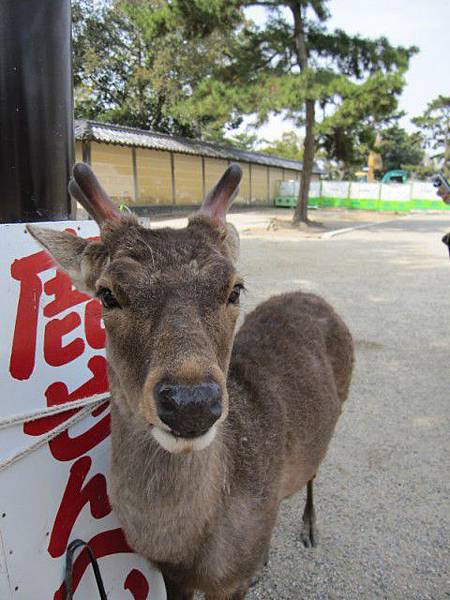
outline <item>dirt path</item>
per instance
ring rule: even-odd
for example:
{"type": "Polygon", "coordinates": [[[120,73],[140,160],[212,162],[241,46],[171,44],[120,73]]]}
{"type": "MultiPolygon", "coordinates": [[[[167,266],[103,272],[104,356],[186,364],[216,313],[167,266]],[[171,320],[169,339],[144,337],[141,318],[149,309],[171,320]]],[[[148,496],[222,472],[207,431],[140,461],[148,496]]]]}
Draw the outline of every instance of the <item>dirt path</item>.
{"type": "Polygon", "coordinates": [[[284,504],[273,540],[270,562],[257,586],[249,593],[248,600],[366,600],[379,599],[438,600],[450,597],[449,512],[450,434],[450,263],[439,237],[450,229],[450,217],[438,215],[418,216],[329,239],[297,239],[291,242],[277,232],[243,235],[241,269],[247,279],[248,294],[243,304],[246,311],[272,294],[300,288],[319,293],[334,304],[352,329],[356,343],[357,364],[351,395],[327,457],[317,478],[316,505],[321,536],[319,548],[312,550],[303,549],[299,536],[304,497],[302,492],[284,504]]]}

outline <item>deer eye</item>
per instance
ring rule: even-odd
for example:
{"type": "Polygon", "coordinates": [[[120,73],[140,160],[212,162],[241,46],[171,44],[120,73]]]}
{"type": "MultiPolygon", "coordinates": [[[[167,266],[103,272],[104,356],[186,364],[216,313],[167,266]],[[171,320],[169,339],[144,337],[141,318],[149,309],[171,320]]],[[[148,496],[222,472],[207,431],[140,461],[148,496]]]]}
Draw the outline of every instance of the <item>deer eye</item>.
{"type": "Polygon", "coordinates": [[[228,299],[228,303],[231,304],[238,304],[241,291],[244,287],[242,284],[236,284],[233,288],[233,289],[228,299]]]}
{"type": "Polygon", "coordinates": [[[96,295],[100,300],[104,308],[108,309],[117,308],[121,308],[119,303],[110,289],[106,288],[100,288],[96,295]]]}

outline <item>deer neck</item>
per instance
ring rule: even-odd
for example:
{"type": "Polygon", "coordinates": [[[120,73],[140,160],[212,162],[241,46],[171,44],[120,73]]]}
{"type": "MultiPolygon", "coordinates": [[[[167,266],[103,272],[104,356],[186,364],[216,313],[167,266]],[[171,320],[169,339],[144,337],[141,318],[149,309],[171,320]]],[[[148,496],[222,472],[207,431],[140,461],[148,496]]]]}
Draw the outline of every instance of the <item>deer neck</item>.
{"type": "Polygon", "coordinates": [[[147,426],[133,415],[125,415],[113,400],[111,411],[112,417],[112,470],[111,479],[113,504],[125,529],[130,545],[148,557],[157,556],[170,562],[183,560],[182,552],[196,544],[200,545],[206,528],[216,518],[221,505],[221,498],[228,488],[227,454],[223,438],[219,433],[210,445],[205,449],[187,454],[172,454],[164,450],[154,439],[147,426]],[[141,530],[143,526],[148,529],[144,537],[141,530]],[[139,546],[144,538],[146,547],[139,546]],[[172,539],[169,549],[166,539],[172,539]],[[131,533],[136,529],[136,537],[131,533]]]}

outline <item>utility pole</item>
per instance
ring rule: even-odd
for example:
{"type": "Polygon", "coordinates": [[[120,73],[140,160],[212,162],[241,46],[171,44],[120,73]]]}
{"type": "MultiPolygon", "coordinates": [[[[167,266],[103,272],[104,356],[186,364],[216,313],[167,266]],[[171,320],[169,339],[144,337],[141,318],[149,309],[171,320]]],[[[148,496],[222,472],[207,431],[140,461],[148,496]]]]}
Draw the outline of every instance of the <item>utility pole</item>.
{"type": "Polygon", "coordinates": [[[0,2],[0,222],[63,220],[71,217],[71,203],[67,188],[73,162],[74,149],[73,132],[73,102],[71,56],[71,0],[7,0],[0,2]]]}

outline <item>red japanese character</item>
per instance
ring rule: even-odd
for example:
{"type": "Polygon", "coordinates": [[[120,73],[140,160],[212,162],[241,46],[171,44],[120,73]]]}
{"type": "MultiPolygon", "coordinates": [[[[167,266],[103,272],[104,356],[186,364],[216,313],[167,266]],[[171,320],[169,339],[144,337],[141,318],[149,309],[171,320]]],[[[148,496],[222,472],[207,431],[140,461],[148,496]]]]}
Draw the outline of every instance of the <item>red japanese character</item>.
{"type": "MultiPolygon", "coordinates": [[[[108,389],[106,359],[102,356],[94,356],[89,361],[87,366],[91,371],[93,375],[90,379],[78,388],[69,394],[66,384],[59,382],[55,382],[48,387],[45,393],[47,400],[47,405],[52,406],[77,400],[97,394],[105,393],[108,389]]],[[[24,424],[24,433],[30,435],[39,436],[47,433],[68,419],[80,409],[68,410],[55,415],[41,418],[24,424]]]]}
{"type": "Polygon", "coordinates": [[[133,569],[129,574],[126,579],[124,585],[124,589],[129,590],[133,596],[134,600],[147,600],[149,591],[149,585],[144,575],[137,569],[133,569]]]}
{"type": "Polygon", "coordinates": [[[89,503],[91,516],[98,520],[108,515],[111,511],[107,493],[106,480],[104,474],[96,474],[84,485],[92,461],[90,457],[86,456],[76,461],[71,468],[68,482],[52,528],[48,549],[49,554],[54,558],[58,557],[64,554],[75,522],[84,506],[89,503]]]}
{"type": "MultiPolygon", "coordinates": [[[[15,379],[26,380],[32,375],[35,364],[38,318],[43,286],[39,274],[53,267],[53,261],[45,251],[41,251],[14,261],[11,267],[11,276],[20,283],[20,287],[10,362],[10,373],[15,379]]],[[[50,365],[59,366],[73,360],[84,351],[84,341],[78,338],[63,348],[61,337],[80,325],[79,317],[75,312],[61,319],[52,321],[47,325],[44,344],[45,358],[50,365]]],[[[57,271],[54,277],[46,282],[44,288],[46,295],[55,297],[43,309],[44,317],[52,317],[69,308],[88,300],[89,296],[74,289],[69,277],[65,273],[57,271]]],[[[96,308],[92,305],[86,315],[85,331],[89,337],[88,342],[95,349],[104,348],[104,336],[100,324],[100,304],[96,308]]],[[[98,303],[95,299],[91,303],[98,303]]],[[[66,231],[74,232],[68,228],[66,231]]]]}
{"type": "Polygon", "coordinates": [[[50,302],[44,307],[43,314],[47,317],[52,317],[60,313],[69,308],[86,301],[90,298],[87,294],[80,292],[73,288],[70,278],[63,271],[57,271],[55,277],[47,281],[44,286],[45,293],[49,296],[54,296],[54,300],[50,302]]]}
{"type": "MultiPolygon", "coordinates": [[[[116,554],[125,553],[132,553],[133,551],[129,548],[122,530],[119,528],[102,532],[93,537],[88,543],[92,551],[97,559],[116,554]]],[[[73,577],[72,581],[73,591],[75,592],[79,585],[81,579],[90,563],[87,551],[84,549],[73,563],[73,577]]],[[[54,595],[53,600],[64,600],[64,582],[54,595]]]]}
{"type": "Polygon", "coordinates": [[[52,267],[52,260],[45,250],[14,261],[11,267],[11,274],[13,278],[20,282],[20,289],[10,363],[10,373],[15,379],[24,380],[29,378],[34,370],[39,303],[42,291],[42,283],[38,274],[52,267]]]}
{"type": "Polygon", "coordinates": [[[107,415],[85,432],[75,437],[71,437],[67,429],[65,430],[49,442],[50,451],[55,459],[61,461],[67,461],[72,460],[81,456],[99,444],[110,435],[110,414],[107,415]]]}
{"type": "Polygon", "coordinates": [[[63,345],[62,340],[63,336],[69,333],[78,327],[81,323],[81,318],[76,312],[72,312],[61,319],[54,318],[45,326],[44,343],[44,357],[47,363],[52,366],[61,366],[74,360],[83,354],[85,345],[81,338],[77,338],[66,345],[63,345]]]}

